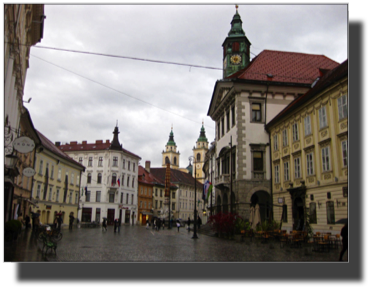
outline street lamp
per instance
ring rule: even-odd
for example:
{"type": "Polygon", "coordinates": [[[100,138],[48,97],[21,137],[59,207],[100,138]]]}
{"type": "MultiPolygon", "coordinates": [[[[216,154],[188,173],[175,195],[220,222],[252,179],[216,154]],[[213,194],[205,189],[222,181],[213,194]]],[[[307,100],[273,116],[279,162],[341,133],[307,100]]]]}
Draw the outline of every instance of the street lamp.
{"type": "Polygon", "coordinates": [[[194,228],[193,239],[197,239],[198,237],[196,233],[196,214],[197,216],[196,207],[196,172],[195,168],[196,158],[194,156],[190,156],[189,158],[190,164],[193,159],[193,165],[194,179],[195,183],[194,184],[194,228]]]}

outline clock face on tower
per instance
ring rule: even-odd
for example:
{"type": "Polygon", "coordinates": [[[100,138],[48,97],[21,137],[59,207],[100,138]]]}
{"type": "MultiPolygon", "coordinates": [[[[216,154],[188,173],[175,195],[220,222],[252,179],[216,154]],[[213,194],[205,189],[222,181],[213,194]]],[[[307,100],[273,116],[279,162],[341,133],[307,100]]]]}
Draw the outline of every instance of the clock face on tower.
{"type": "Polygon", "coordinates": [[[234,64],[240,64],[241,62],[241,56],[236,54],[234,55],[232,55],[230,59],[231,63],[234,64]]]}

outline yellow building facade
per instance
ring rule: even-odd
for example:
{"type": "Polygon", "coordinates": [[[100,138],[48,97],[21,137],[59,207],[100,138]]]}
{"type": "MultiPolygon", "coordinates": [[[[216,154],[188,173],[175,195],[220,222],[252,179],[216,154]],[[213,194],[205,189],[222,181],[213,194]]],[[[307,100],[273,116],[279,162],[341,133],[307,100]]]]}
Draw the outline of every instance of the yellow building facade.
{"type": "Polygon", "coordinates": [[[41,147],[37,148],[35,167],[36,174],[33,178],[33,190],[32,194],[33,200],[38,205],[32,207],[32,211],[40,213],[40,222],[43,224],[52,224],[57,214],[62,213],[63,224],[69,224],[69,217],[71,212],[76,219],[78,216],[78,206],[80,194],[80,188],[81,174],[86,168],[72,159],[59,149],[49,140],[42,134],[38,132],[41,142],[41,147]]]}
{"type": "Polygon", "coordinates": [[[303,229],[307,218],[313,231],[330,232],[339,233],[343,225],[334,222],[348,217],[348,61],[346,61],[332,71],[321,71],[321,76],[309,92],[294,101],[267,124],[266,129],[270,132],[271,140],[271,158],[273,205],[273,218],[277,221],[282,223],[282,229],[293,230],[303,229]]]}

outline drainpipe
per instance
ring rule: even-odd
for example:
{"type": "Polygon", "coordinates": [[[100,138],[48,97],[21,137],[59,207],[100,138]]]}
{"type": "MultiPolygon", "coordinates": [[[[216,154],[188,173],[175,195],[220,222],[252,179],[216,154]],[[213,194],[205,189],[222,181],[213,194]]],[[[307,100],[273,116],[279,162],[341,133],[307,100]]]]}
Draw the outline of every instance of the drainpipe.
{"type": "MultiPolygon", "coordinates": [[[[273,180],[272,173],[272,166],[271,147],[271,138],[270,134],[267,130],[266,128],[267,116],[267,99],[269,87],[269,81],[267,81],[267,87],[265,101],[265,123],[264,128],[267,133],[268,133],[269,139],[269,150],[270,164],[269,162],[270,174],[271,177],[270,182],[270,192],[272,203],[272,207],[273,205],[273,195],[272,178],[273,180]]],[[[273,76],[272,74],[267,74],[267,80],[272,80],[273,76]]],[[[273,207],[271,210],[272,214],[273,212],[273,207]]],[[[274,216],[274,214],[272,219],[273,221],[274,216]]]]}

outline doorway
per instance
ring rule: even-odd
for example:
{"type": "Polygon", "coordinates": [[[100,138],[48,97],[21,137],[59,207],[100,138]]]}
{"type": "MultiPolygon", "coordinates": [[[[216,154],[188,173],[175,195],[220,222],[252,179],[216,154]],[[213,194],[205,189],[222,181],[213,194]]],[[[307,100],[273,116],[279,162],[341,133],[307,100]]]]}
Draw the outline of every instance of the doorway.
{"type": "Polygon", "coordinates": [[[293,229],[299,231],[303,230],[304,226],[304,219],[305,221],[304,211],[303,200],[299,197],[298,197],[294,200],[293,205],[293,216],[294,224],[293,229]]]}
{"type": "Polygon", "coordinates": [[[108,225],[112,225],[114,224],[115,214],[115,209],[108,209],[107,212],[107,221],[108,225]]]}

